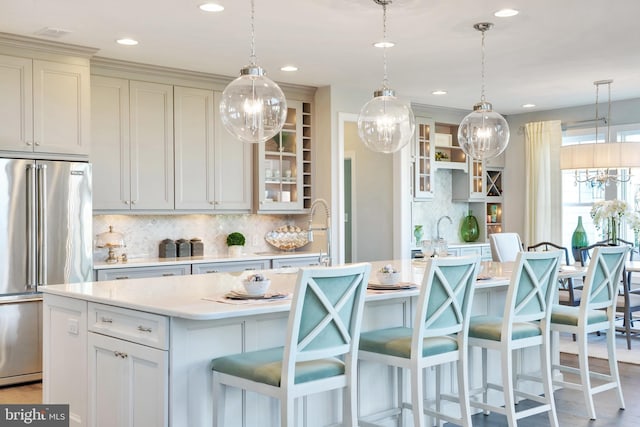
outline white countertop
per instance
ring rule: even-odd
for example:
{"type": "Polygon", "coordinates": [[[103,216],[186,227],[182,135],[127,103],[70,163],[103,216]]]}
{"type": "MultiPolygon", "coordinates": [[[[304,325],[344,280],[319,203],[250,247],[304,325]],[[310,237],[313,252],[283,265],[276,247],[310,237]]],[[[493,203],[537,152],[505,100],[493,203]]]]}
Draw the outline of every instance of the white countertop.
{"type": "Polygon", "coordinates": [[[130,259],[126,262],[111,263],[101,262],[94,262],[93,270],[111,269],[135,267],[148,267],[164,265],[172,265],[193,264],[215,262],[240,262],[250,260],[254,260],[280,258],[294,258],[316,256],[320,256],[320,252],[304,251],[297,252],[277,251],[269,252],[250,253],[244,254],[240,257],[230,257],[226,255],[212,256],[181,257],[169,258],[138,258],[130,259]]]}
{"type": "MultiPolygon", "coordinates": [[[[216,273],[186,276],[174,276],[155,278],[119,280],[43,286],[39,289],[44,293],[63,296],[169,316],[198,320],[221,319],[276,312],[289,311],[291,299],[255,302],[240,304],[218,302],[229,290],[242,289],[242,279],[256,272],[244,271],[240,273],[216,273]]],[[[372,263],[372,273],[386,264],[391,264],[402,273],[401,280],[421,284],[425,265],[423,260],[403,260],[381,261],[372,263]]],[[[270,291],[291,293],[295,285],[298,269],[292,268],[263,270],[264,275],[272,281],[270,291]]],[[[418,295],[419,288],[407,290],[381,291],[367,291],[367,301],[389,299],[418,295]]],[[[508,285],[507,277],[497,277],[490,280],[478,281],[478,289],[508,285]]]]}

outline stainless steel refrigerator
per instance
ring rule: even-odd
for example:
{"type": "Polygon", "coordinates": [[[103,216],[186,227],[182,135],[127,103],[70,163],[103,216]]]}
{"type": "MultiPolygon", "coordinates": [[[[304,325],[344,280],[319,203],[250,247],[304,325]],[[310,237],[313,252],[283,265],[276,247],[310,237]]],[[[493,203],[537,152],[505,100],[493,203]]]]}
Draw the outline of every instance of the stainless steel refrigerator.
{"type": "Polygon", "coordinates": [[[48,161],[0,158],[0,385],[17,383],[40,379],[42,368],[42,298],[37,288],[42,285],[69,283],[92,280],[92,233],[91,164],[80,162],[48,161]]]}

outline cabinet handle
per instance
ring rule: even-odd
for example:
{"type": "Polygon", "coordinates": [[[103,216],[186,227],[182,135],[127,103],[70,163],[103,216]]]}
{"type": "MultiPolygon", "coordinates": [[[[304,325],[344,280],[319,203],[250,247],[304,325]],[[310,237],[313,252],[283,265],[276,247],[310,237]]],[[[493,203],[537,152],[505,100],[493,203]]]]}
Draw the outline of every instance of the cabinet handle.
{"type": "Polygon", "coordinates": [[[252,271],[257,269],[254,267],[247,267],[243,270],[248,271],[252,271]]]}
{"type": "Polygon", "coordinates": [[[280,268],[292,268],[292,265],[281,265],[280,268]]]}
{"type": "Polygon", "coordinates": [[[31,146],[32,144],[32,142],[31,141],[27,141],[25,142],[27,146],[31,146]]]}
{"type": "Polygon", "coordinates": [[[128,357],[128,354],[126,353],[121,352],[117,351],[114,351],[114,355],[117,357],[123,358],[124,359],[128,357]]]}
{"type": "Polygon", "coordinates": [[[117,280],[129,279],[129,276],[118,276],[114,279],[117,280]]]}
{"type": "Polygon", "coordinates": [[[152,332],[152,328],[150,327],[145,327],[141,325],[139,325],[137,329],[142,332],[152,332]]]}
{"type": "Polygon", "coordinates": [[[129,205],[129,201],[125,200],[122,202],[126,205],[129,205]]]}
{"type": "Polygon", "coordinates": [[[101,317],[101,319],[100,319],[102,323],[113,323],[113,320],[111,318],[101,317]]]}
{"type": "Polygon", "coordinates": [[[213,270],[207,270],[206,273],[218,273],[219,271],[220,270],[215,270],[215,269],[213,270]]]}
{"type": "Polygon", "coordinates": [[[164,273],[161,275],[165,277],[169,276],[173,276],[176,274],[172,273],[164,273]]]}
{"type": "Polygon", "coordinates": [[[38,141],[36,141],[35,144],[36,146],[40,146],[40,142],[38,141]]]}
{"type": "Polygon", "coordinates": [[[132,205],[136,204],[136,200],[132,200],[131,203],[132,205]]]}

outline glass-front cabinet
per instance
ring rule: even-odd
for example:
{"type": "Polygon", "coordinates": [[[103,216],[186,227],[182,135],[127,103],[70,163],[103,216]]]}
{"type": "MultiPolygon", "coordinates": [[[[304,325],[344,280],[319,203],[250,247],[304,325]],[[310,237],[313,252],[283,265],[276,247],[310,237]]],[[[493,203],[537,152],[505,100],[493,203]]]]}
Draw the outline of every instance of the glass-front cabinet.
{"type": "Polygon", "coordinates": [[[503,168],[487,168],[485,176],[486,176],[486,212],[487,234],[503,232],[503,168]]]}
{"type": "Polygon", "coordinates": [[[414,200],[429,200],[433,198],[434,194],[434,174],[435,170],[433,166],[434,145],[432,140],[433,134],[434,124],[433,120],[417,117],[416,124],[414,150],[414,177],[413,190],[414,200]]]}
{"type": "Polygon", "coordinates": [[[256,174],[257,189],[256,194],[257,201],[256,206],[258,212],[280,212],[301,211],[310,206],[311,198],[311,112],[309,103],[287,100],[288,108],[287,117],[281,132],[265,143],[257,144],[257,160],[258,170],[256,174]]]}

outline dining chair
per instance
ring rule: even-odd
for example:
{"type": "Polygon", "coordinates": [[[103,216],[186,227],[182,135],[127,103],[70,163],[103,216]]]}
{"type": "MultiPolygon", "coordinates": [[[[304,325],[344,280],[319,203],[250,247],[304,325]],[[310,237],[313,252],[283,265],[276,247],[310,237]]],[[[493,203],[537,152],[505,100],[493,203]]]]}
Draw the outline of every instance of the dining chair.
{"type": "MultiPolygon", "coordinates": [[[[614,246],[613,242],[609,239],[604,240],[600,241],[586,247],[580,249],[580,261],[582,267],[588,264],[591,258],[591,254],[596,247],[610,246],[614,246]]],[[[632,248],[634,247],[634,243],[618,238],[616,245],[622,244],[632,248]]]]}
{"type": "Polygon", "coordinates": [[[273,348],[225,356],[214,359],[211,365],[213,372],[214,427],[222,426],[225,415],[225,395],[227,388],[232,387],[255,392],[277,399],[280,403],[280,425],[291,427],[296,425],[294,410],[295,399],[302,396],[342,388],[342,408],[343,426],[357,426],[357,391],[356,372],[357,354],[365,293],[369,279],[371,266],[368,262],[335,267],[303,268],[299,270],[290,310],[284,347],[273,348]]]}
{"type": "Polygon", "coordinates": [[[505,415],[509,426],[517,426],[517,420],[547,411],[551,426],[558,427],[558,422],[552,388],[549,320],[557,286],[560,251],[551,252],[521,252],[517,254],[507,293],[503,316],[474,316],[471,320],[469,330],[469,345],[482,348],[482,388],[473,391],[472,395],[483,395],[481,400],[471,399],[471,406],[480,408],[487,412],[492,411],[505,415]],[[520,375],[514,365],[513,351],[539,346],[540,377],[520,375]],[[502,385],[489,382],[487,369],[488,350],[498,351],[500,355],[502,385]],[[539,395],[526,392],[518,388],[521,381],[531,381],[542,382],[543,394],[539,395]],[[540,404],[527,410],[516,411],[516,399],[527,398],[540,404]],[[495,405],[488,402],[490,390],[501,391],[504,399],[504,406],[495,405]]]}
{"type": "MultiPolygon", "coordinates": [[[[397,392],[397,408],[360,418],[360,426],[373,426],[375,421],[396,416],[404,426],[403,409],[411,409],[413,414],[413,425],[423,427],[426,414],[435,418],[439,425],[442,420],[469,427],[471,423],[469,401],[467,339],[471,303],[474,292],[474,286],[480,266],[480,257],[427,258],[424,276],[411,327],[395,327],[369,331],[361,333],[359,359],[382,364],[396,368],[397,392]],[[456,361],[458,397],[441,393],[440,372],[441,365],[456,361]],[[424,407],[425,369],[436,365],[436,396],[433,407],[424,407]],[[459,418],[443,412],[441,400],[459,401],[459,418]],[[403,370],[408,371],[411,384],[411,403],[405,402],[403,394],[403,370]]],[[[363,390],[367,395],[363,398],[375,398],[376,390],[363,390]]]]}
{"type": "MultiPolygon", "coordinates": [[[[560,304],[575,306],[579,305],[580,297],[580,292],[581,286],[575,286],[573,278],[566,279],[559,279],[559,295],[558,299],[560,304]]],[[[527,247],[527,251],[539,251],[560,250],[564,256],[561,264],[566,265],[570,265],[569,252],[567,248],[555,243],[545,241],[534,244],[527,247]]]]}
{"type": "MultiPolygon", "coordinates": [[[[631,351],[631,336],[640,334],[640,330],[634,328],[634,320],[633,313],[640,312],[640,288],[634,287],[632,280],[632,272],[625,269],[623,272],[623,281],[622,292],[618,294],[616,305],[616,311],[622,320],[622,326],[617,326],[616,331],[625,333],[627,345],[627,349],[631,351]]],[[[639,252],[638,248],[630,248],[629,253],[629,261],[634,261],[639,252]]]]}
{"type": "Polygon", "coordinates": [[[578,368],[559,364],[552,367],[561,371],[579,375],[580,382],[555,379],[554,385],[582,391],[588,415],[592,421],[596,419],[593,395],[606,390],[615,389],[619,407],[624,410],[624,403],[617,365],[615,333],[615,305],[626,254],[629,248],[625,245],[620,246],[601,246],[594,248],[592,256],[585,278],[581,301],[578,307],[554,305],[551,316],[551,330],[575,334],[577,338],[578,356],[578,368]],[[606,330],[609,368],[609,375],[589,370],[587,334],[606,330]],[[602,383],[592,387],[591,378],[596,379],[602,383]]]}
{"type": "Polygon", "coordinates": [[[517,254],[522,251],[524,247],[519,235],[516,233],[493,233],[489,235],[489,237],[491,250],[493,261],[502,262],[510,262],[515,261],[517,254]]]}

